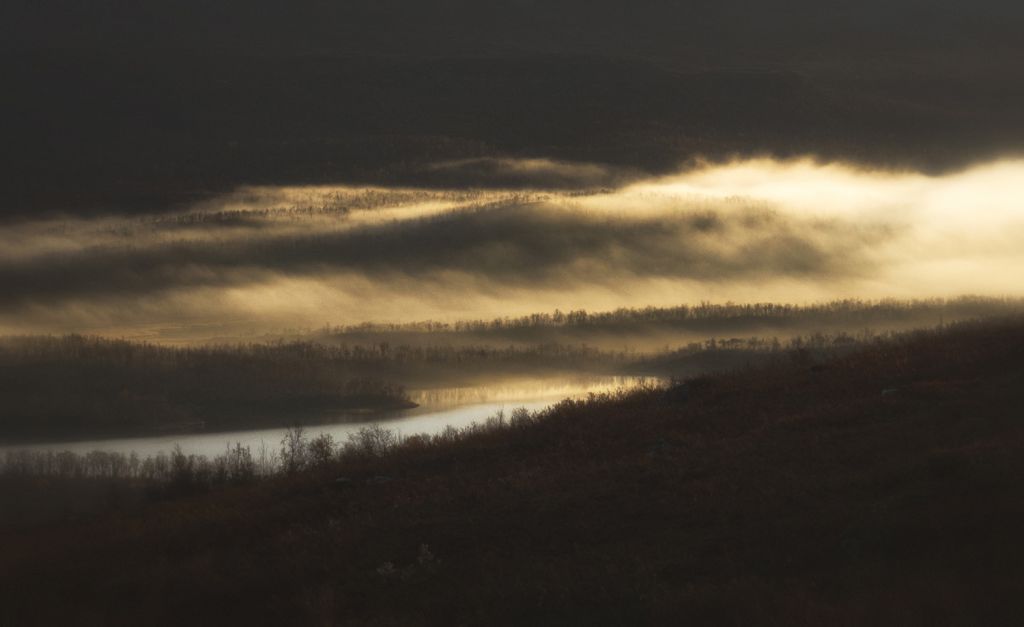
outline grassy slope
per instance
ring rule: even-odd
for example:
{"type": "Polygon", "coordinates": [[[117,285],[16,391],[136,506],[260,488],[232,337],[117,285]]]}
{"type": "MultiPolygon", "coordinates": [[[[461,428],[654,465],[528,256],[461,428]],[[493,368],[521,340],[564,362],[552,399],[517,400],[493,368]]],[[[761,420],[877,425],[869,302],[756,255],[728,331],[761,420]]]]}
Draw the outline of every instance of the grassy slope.
{"type": "Polygon", "coordinates": [[[349,460],[340,468],[212,494],[167,501],[138,512],[102,520],[6,531],[0,541],[0,623],[242,622],[380,625],[555,624],[1008,624],[1024,610],[1024,545],[1019,538],[1024,511],[1021,403],[1024,392],[1024,321],[967,325],[886,345],[822,366],[790,366],[704,379],[690,385],[689,399],[654,391],[586,403],[561,405],[538,423],[502,431],[482,431],[452,442],[404,447],[383,460],[349,460]],[[393,562],[397,575],[377,573],[385,562],[393,562]],[[338,473],[354,480],[345,488],[335,487],[338,473]],[[435,557],[416,560],[423,543],[435,557]]]}

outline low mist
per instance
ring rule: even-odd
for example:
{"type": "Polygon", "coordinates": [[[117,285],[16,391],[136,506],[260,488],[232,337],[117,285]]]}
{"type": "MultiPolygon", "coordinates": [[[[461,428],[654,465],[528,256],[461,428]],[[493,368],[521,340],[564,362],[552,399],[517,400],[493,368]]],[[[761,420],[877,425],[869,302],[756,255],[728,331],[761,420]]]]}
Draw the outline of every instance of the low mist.
{"type": "Polygon", "coordinates": [[[155,212],[149,216],[29,220],[0,226],[0,333],[89,332],[158,338],[195,339],[373,321],[397,322],[514,316],[540,310],[603,309],[709,301],[778,301],[802,303],[838,298],[925,298],[963,294],[1018,296],[1024,255],[1015,244],[1024,233],[1024,210],[1017,200],[1024,191],[1024,160],[1003,160],[944,175],[872,170],[842,164],[761,159],[700,166],[672,176],[633,181],[633,175],[585,165],[536,160],[447,163],[436,166],[439,178],[464,171],[510,183],[508,190],[424,189],[338,186],[244,188],[171,214],[155,212]]]}

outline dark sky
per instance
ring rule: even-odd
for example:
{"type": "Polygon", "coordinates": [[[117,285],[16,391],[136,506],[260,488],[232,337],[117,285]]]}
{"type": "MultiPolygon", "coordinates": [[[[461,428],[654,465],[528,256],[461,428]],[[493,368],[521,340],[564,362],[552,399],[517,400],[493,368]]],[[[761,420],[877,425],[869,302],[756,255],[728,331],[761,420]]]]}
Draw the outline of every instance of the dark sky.
{"type": "Polygon", "coordinates": [[[991,0],[977,2],[869,1],[852,2],[720,0],[673,2],[414,0],[298,1],[237,0],[53,1],[8,0],[0,5],[0,108],[0,168],[5,174],[0,216],[165,210],[246,184],[356,183],[442,185],[430,175],[436,162],[490,157],[547,158],[633,168],[656,174],[675,171],[696,158],[722,159],[735,155],[807,156],[938,171],[955,169],[1018,150],[1024,143],[1024,42],[1024,9],[1020,3],[991,0]]]}
{"type": "Polygon", "coordinates": [[[1024,8],[1017,2],[860,1],[856,2],[505,0],[208,1],[190,0],[9,0],[0,5],[0,178],[0,327],[10,330],[133,329],[268,316],[276,325],[403,316],[469,316],[559,308],[662,304],[702,298],[791,300],[852,295],[943,295],[949,289],[1003,293],[1016,277],[991,268],[1018,267],[1014,200],[1024,137],[1024,8]],[[683,191],[668,205],[622,192],[631,183],[704,172],[702,164],[763,157],[753,169],[764,181],[750,191],[743,165],[707,190],[683,191]],[[334,185],[327,214],[296,199],[307,185],[334,185]],[[420,187],[423,216],[393,199],[420,187]],[[976,222],[960,221],[961,205],[995,212],[976,222]],[[824,181],[833,185],[806,207],[803,194],[824,181]],[[935,200],[971,189],[952,209],[935,200]],[[750,199],[754,206],[723,204],[732,195],[750,199]],[[517,196],[523,190],[547,196],[544,201],[517,196]],[[452,202],[473,187],[473,201],[452,202]],[[771,187],[788,176],[783,192],[771,187]]]}
{"type": "Polygon", "coordinates": [[[724,37],[730,43],[780,49],[837,44],[850,37],[881,35],[895,45],[968,43],[985,46],[987,37],[1012,37],[1013,21],[1024,15],[1019,3],[997,0],[963,2],[912,0],[863,0],[856,2],[720,0],[662,1],[556,0],[552,1],[406,0],[289,1],[247,0],[154,0],[134,2],[57,0],[44,3],[16,0],[4,4],[3,38],[29,45],[118,45],[235,50],[257,53],[317,51],[422,53],[427,49],[478,53],[505,49],[617,53],[656,52],[670,56],[692,39],[713,46],[724,37]]]}

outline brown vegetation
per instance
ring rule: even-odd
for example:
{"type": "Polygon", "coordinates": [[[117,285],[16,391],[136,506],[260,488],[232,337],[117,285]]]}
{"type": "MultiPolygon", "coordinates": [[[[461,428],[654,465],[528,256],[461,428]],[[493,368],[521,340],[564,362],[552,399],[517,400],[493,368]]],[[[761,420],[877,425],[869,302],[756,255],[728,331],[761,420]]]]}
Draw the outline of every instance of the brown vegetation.
{"type": "Polygon", "coordinates": [[[1024,388],[1024,320],[1016,319],[913,334],[823,364],[779,363],[772,367],[692,380],[683,386],[563,403],[542,414],[393,445],[369,434],[364,447],[317,469],[302,470],[265,482],[176,498],[87,520],[23,528],[6,526],[0,539],[0,622],[7,624],[164,624],[199,623],[395,625],[657,624],[930,625],[1012,624],[1024,609],[1024,543],[1019,539],[1024,510],[1018,479],[1024,472],[1024,432],[1018,419],[1024,388]]]}

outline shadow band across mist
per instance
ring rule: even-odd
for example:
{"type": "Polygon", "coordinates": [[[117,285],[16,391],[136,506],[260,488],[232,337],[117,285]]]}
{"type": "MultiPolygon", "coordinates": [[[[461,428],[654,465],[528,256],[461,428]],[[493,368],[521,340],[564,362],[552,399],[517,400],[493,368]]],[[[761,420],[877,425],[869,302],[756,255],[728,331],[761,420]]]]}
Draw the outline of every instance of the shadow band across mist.
{"type": "Polygon", "coordinates": [[[279,273],[317,276],[341,270],[387,280],[397,277],[420,278],[439,273],[459,274],[502,284],[568,285],[618,280],[633,276],[681,278],[712,281],[765,276],[819,277],[863,272],[867,262],[861,251],[890,237],[886,229],[866,228],[836,220],[809,220],[758,209],[731,211],[674,211],[656,216],[600,216],[578,209],[537,205],[515,205],[455,211],[438,216],[322,234],[274,235],[269,228],[235,238],[119,246],[50,254],[0,265],[0,306],[9,308],[32,302],[54,303],[66,298],[143,295],[181,287],[222,286],[259,282],[279,273]]]}
{"type": "MultiPolygon", "coordinates": [[[[1024,262],[1018,243],[1023,235],[1024,162],[1005,160],[938,177],[916,172],[866,170],[843,164],[763,159],[701,166],[678,174],[589,191],[327,187],[244,188],[173,215],[32,221],[0,226],[0,326],[5,332],[78,331],[254,321],[270,326],[508,316],[546,309],[635,307],[710,300],[807,302],[812,299],[949,297],[965,293],[1012,297],[1024,262]]],[[[604,176],[601,167],[531,160],[437,165],[438,169],[470,167],[544,178],[604,176]]]]}

